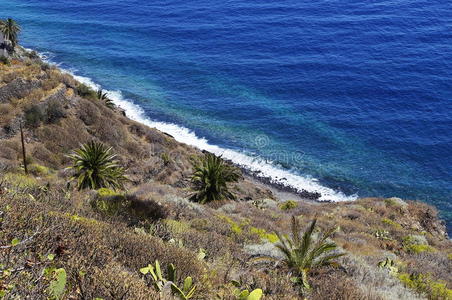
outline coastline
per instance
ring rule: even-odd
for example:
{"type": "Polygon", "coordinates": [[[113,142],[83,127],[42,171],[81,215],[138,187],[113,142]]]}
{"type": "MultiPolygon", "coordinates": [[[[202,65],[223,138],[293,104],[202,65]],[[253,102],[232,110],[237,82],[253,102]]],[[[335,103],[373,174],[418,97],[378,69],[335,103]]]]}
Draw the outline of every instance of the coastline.
{"type": "MultiPolygon", "coordinates": [[[[318,287],[336,288],[341,282],[362,284],[362,275],[354,270],[380,275],[364,286],[379,287],[378,299],[390,292],[394,299],[418,299],[413,291],[406,289],[405,277],[417,274],[417,270],[427,273],[433,260],[442,267],[426,282],[436,287],[441,283],[442,293],[449,293],[443,280],[450,282],[446,266],[441,265],[449,254],[450,244],[443,222],[439,220],[433,207],[420,202],[406,201],[399,198],[361,198],[354,202],[330,203],[306,200],[319,194],[294,194],[288,189],[245,169],[241,180],[229,188],[239,201],[218,201],[205,205],[187,200],[193,159],[202,155],[202,151],[192,146],[176,141],[174,137],[133,120],[116,107],[108,106],[89,89],[74,78],[30,56],[27,60],[12,60],[2,68],[6,75],[2,92],[12,100],[16,92],[27,90],[27,85],[39,86],[17,106],[10,105],[11,116],[6,123],[14,134],[6,135],[0,146],[11,150],[12,155],[2,159],[11,172],[1,176],[2,182],[6,182],[6,193],[0,193],[2,204],[1,210],[7,212],[5,238],[1,245],[12,244],[10,236],[18,236],[16,270],[29,254],[20,248],[21,240],[27,241],[27,248],[53,253],[56,245],[63,244],[67,252],[55,256],[58,266],[69,271],[68,282],[72,284],[78,279],[71,270],[92,270],[91,250],[98,246],[103,257],[93,259],[102,270],[108,265],[112,278],[118,278],[118,273],[137,275],[151,261],[162,261],[163,265],[174,264],[181,270],[188,270],[196,283],[201,283],[217,269],[219,273],[218,280],[212,277],[209,291],[200,290],[200,299],[207,299],[231,280],[220,272],[231,272],[252,278],[261,270],[278,289],[268,289],[267,280],[256,285],[265,289],[267,299],[297,298],[297,286],[285,276],[286,270],[273,262],[265,267],[242,263],[260,256],[282,258],[274,249],[274,245],[284,233],[297,230],[294,220],[299,220],[304,227],[310,220],[322,230],[335,230],[331,239],[347,257],[339,261],[343,268],[327,269],[338,276],[334,280],[312,273],[313,291],[323,296],[312,299],[323,299],[326,292],[318,287]],[[69,151],[93,140],[105,143],[117,152],[131,182],[124,191],[69,189],[63,169],[69,164],[64,159],[69,151]],[[45,118],[34,128],[32,123],[27,123],[27,149],[35,159],[31,174],[23,174],[17,162],[17,147],[20,137],[19,129],[14,129],[15,120],[29,120],[30,110],[27,105],[43,108],[45,118]],[[389,260],[398,262],[400,277],[380,269],[381,265],[389,260]],[[47,186],[48,192],[42,193],[40,188],[20,188],[24,178],[31,187],[47,186]],[[55,103],[61,104],[59,119],[51,119],[55,103]],[[38,240],[27,239],[36,228],[41,231],[38,240]],[[55,244],[55,236],[63,236],[62,243],[55,244]],[[112,203],[111,209],[97,203],[112,203]],[[167,157],[179,152],[179,158],[167,157]],[[278,278],[282,281],[274,283],[274,278],[278,278]]],[[[105,282],[105,277],[92,272],[86,274],[93,289],[105,282]]],[[[44,278],[42,290],[37,291],[34,286],[21,292],[46,294],[48,281],[44,278]]],[[[134,276],[133,282],[142,284],[140,288],[149,297],[149,290],[142,277],[134,276]]],[[[35,264],[32,274],[39,276],[45,266],[35,264]]],[[[357,299],[365,299],[359,288],[352,286],[357,299]]],[[[97,291],[91,295],[107,297],[109,288],[104,294],[97,291]]],[[[127,285],[130,281],[119,278],[118,283],[127,285]]],[[[345,293],[339,289],[337,300],[345,293]]],[[[78,293],[68,289],[68,295],[78,293]]],[[[144,298],[131,295],[130,299],[144,298]]]]}
{"type": "Polygon", "coordinates": [[[202,137],[197,136],[194,132],[189,129],[176,124],[157,121],[151,119],[146,116],[143,109],[132,101],[123,97],[121,91],[104,89],[101,85],[93,81],[91,78],[75,74],[75,72],[60,67],[61,62],[53,62],[49,57],[30,48],[21,47],[23,51],[28,53],[33,52],[37,53],[42,62],[53,65],[58,68],[63,72],[71,75],[78,81],[96,90],[103,89],[120,109],[124,111],[125,115],[130,119],[155,129],[174,138],[178,142],[186,144],[202,151],[210,152],[222,157],[242,170],[245,175],[266,186],[271,190],[286,195],[284,198],[292,199],[295,198],[312,201],[325,202],[343,202],[358,200],[358,195],[346,195],[341,192],[319,184],[316,179],[310,178],[295,174],[290,171],[274,165],[258,157],[253,157],[244,153],[210,144],[208,140],[202,137]]]}

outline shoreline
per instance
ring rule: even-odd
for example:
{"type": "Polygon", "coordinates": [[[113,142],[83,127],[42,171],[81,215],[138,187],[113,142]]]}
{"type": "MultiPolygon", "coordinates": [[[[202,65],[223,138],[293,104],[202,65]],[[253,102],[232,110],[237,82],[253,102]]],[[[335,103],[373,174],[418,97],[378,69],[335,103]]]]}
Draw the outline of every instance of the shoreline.
{"type": "MultiPolygon", "coordinates": [[[[121,91],[104,89],[120,110],[130,119],[155,129],[174,138],[177,142],[189,145],[201,151],[206,151],[222,157],[236,166],[241,169],[244,175],[265,186],[276,194],[284,195],[284,198],[297,199],[316,202],[336,202],[353,201],[358,199],[357,195],[347,195],[317,183],[315,179],[310,179],[273,165],[260,158],[252,157],[240,152],[210,144],[205,138],[197,136],[194,132],[189,129],[176,124],[162,122],[149,119],[145,114],[143,109],[132,101],[124,98],[121,93],[121,91]]],[[[69,70],[60,67],[60,63],[49,60],[47,56],[35,50],[19,46],[22,53],[17,53],[18,57],[23,57],[35,52],[42,63],[46,63],[54,66],[63,72],[71,75],[78,81],[96,90],[103,89],[101,85],[93,81],[91,78],[75,74],[69,70]]]]}

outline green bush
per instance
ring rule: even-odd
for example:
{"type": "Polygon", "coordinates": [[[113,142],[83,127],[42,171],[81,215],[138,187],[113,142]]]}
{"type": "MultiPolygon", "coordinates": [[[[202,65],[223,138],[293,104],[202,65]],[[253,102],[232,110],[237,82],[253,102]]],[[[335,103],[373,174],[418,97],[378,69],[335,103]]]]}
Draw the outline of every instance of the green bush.
{"type": "Polygon", "coordinates": [[[107,188],[102,188],[97,191],[97,196],[91,201],[91,205],[95,211],[99,212],[106,215],[113,216],[118,215],[129,206],[124,195],[115,191],[111,190],[107,188]]]}
{"type": "Polygon", "coordinates": [[[250,228],[250,233],[255,234],[256,234],[262,239],[268,240],[269,242],[274,243],[278,242],[279,240],[278,236],[274,233],[269,233],[264,229],[253,227],[250,228]]]}
{"type": "Polygon", "coordinates": [[[136,224],[142,221],[148,221],[153,222],[167,217],[168,213],[165,208],[154,201],[150,200],[143,200],[133,195],[126,195],[107,188],[102,188],[97,191],[96,197],[91,201],[91,205],[94,210],[102,214],[110,216],[121,216],[128,220],[129,224],[136,224]]]}
{"type": "Polygon", "coordinates": [[[435,250],[436,249],[428,245],[423,245],[411,244],[404,247],[405,251],[409,252],[407,253],[417,254],[425,252],[434,252],[435,250]]]}
{"type": "Polygon", "coordinates": [[[287,200],[289,201],[286,201],[280,204],[279,207],[282,210],[288,210],[293,209],[297,207],[298,207],[298,203],[296,201],[292,200],[287,200]]]}
{"type": "Polygon", "coordinates": [[[80,97],[84,98],[93,99],[91,100],[97,99],[97,92],[92,89],[88,86],[82,83],[81,83],[77,86],[76,91],[77,93],[80,97]]]}
{"type": "Polygon", "coordinates": [[[48,168],[44,166],[36,164],[32,164],[30,165],[29,165],[28,169],[30,173],[36,176],[45,176],[49,174],[50,172],[48,168]]]}
{"type": "Polygon", "coordinates": [[[31,107],[25,110],[25,125],[30,128],[36,128],[40,126],[41,122],[43,122],[46,118],[46,116],[42,109],[37,105],[32,105],[31,107]]]}
{"type": "Polygon", "coordinates": [[[0,56],[0,63],[4,64],[5,65],[10,65],[10,61],[9,58],[8,58],[4,56],[0,56]]]}
{"type": "Polygon", "coordinates": [[[401,273],[397,275],[397,276],[400,281],[408,288],[415,290],[419,293],[428,295],[428,299],[452,299],[452,290],[447,288],[446,284],[439,281],[435,281],[431,279],[429,274],[415,274],[401,273]]]}
{"type": "Polygon", "coordinates": [[[2,180],[5,180],[5,182],[9,183],[14,186],[21,188],[34,188],[38,186],[38,183],[35,178],[25,175],[17,173],[9,173],[4,176],[2,180]]]}
{"type": "Polygon", "coordinates": [[[401,229],[402,227],[401,225],[394,221],[387,218],[382,218],[382,223],[388,225],[397,229],[401,229]]]}

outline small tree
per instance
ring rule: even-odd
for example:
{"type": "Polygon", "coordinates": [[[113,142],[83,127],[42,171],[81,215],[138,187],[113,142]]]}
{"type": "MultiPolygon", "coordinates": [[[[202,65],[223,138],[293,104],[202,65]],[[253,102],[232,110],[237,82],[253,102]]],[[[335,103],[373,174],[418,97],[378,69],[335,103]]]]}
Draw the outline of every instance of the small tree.
{"type": "Polygon", "coordinates": [[[194,187],[195,192],[190,199],[201,203],[206,203],[212,201],[226,199],[235,199],[234,195],[228,190],[228,183],[237,182],[241,175],[238,169],[226,163],[222,158],[208,152],[204,157],[193,164],[194,168],[194,172],[191,178],[191,181],[194,187]]]}
{"type": "Polygon", "coordinates": [[[77,180],[78,190],[89,188],[92,189],[98,189],[103,187],[107,187],[115,189],[123,189],[123,184],[127,179],[124,175],[124,170],[116,159],[116,155],[111,153],[111,148],[107,148],[104,144],[92,141],[83,145],[82,145],[80,149],[75,150],[69,157],[73,160],[73,165],[69,168],[75,170],[75,175],[70,179],[77,180]]]}
{"type": "Polygon", "coordinates": [[[292,278],[294,282],[301,285],[302,290],[309,290],[310,286],[308,282],[308,275],[311,270],[323,266],[336,264],[334,260],[346,254],[343,253],[332,252],[337,249],[337,245],[331,241],[327,241],[335,231],[335,227],[321,234],[317,239],[313,238],[317,220],[315,218],[304,233],[302,233],[298,219],[292,216],[291,237],[284,236],[277,232],[280,242],[275,246],[281,251],[285,257],[283,261],[290,269],[295,277],[292,278]]]}

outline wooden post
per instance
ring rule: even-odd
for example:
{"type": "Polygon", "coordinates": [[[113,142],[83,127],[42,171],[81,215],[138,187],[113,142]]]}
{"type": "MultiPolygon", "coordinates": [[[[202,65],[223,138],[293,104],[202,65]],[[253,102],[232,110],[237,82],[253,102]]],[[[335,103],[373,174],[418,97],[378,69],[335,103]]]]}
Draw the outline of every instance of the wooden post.
{"type": "Polygon", "coordinates": [[[24,138],[23,130],[22,125],[22,121],[20,121],[20,129],[21,137],[22,149],[23,161],[25,173],[26,174],[28,175],[28,171],[26,159],[26,152],[24,138]]]}

